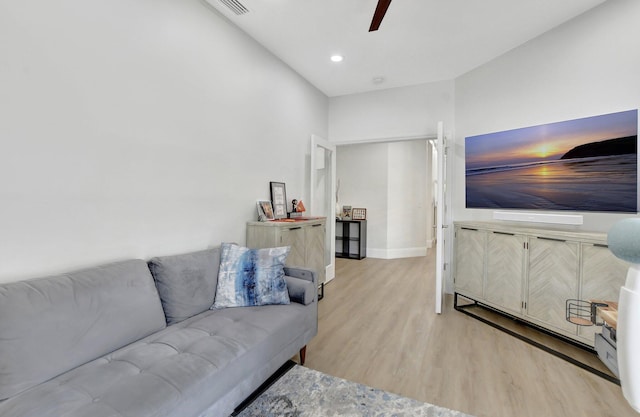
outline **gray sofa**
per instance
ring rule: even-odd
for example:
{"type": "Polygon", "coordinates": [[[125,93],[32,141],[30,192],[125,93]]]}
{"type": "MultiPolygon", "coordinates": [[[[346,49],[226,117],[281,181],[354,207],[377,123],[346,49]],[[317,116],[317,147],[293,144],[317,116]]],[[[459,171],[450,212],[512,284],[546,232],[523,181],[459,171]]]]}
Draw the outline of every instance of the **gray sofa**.
{"type": "Polygon", "coordinates": [[[155,258],[150,261],[129,260],[61,275],[0,285],[0,417],[96,417],[117,416],[140,417],[152,416],[199,417],[227,416],[285,362],[301,351],[317,332],[317,286],[315,273],[309,269],[284,268],[291,304],[210,310],[215,294],[219,261],[219,248],[187,254],[155,258]]]}

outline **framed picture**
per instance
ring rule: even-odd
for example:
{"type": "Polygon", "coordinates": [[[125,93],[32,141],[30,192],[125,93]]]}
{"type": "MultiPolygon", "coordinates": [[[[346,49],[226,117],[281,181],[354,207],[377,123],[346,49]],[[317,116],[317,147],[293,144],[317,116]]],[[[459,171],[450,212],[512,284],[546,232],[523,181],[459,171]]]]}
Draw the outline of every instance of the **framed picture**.
{"type": "Polygon", "coordinates": [[[345,220],[349,220],[351,219],[352,211],[352,206],[348,206],[344,205],[342,209],[342,219],[345,220]]]}
{"type": "Polygon", "coordinates": [[[257,200],[258,221],[267,221],[275,219],[271,201],[263,200],[257,200]]]}
{"type": "Polygon", "coordinates": [[[287,218],[286,193],[286,188],[285,183],[279,182],[270,182],[271,198],[272,206],[275,219],[287,218]]]}
{"type": "Polygon", "coordinates": [[[637,213],[640,206],[638,172],[638,109],[564,121],[466,137],[464,150],[465,170],[466,208],[495,209],[553,210],[604,212],[637,213]]]}
{"type": "Polygon", "coordinates": [[[352,219],[355,220],[366,220],[366,208],[353,208],[352,211],[352,219]]]}

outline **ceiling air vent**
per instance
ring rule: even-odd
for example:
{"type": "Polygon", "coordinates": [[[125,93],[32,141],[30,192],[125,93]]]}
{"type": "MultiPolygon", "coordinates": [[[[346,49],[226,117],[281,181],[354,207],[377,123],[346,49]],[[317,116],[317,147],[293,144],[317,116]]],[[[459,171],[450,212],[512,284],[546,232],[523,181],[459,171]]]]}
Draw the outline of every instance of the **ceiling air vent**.
{"type": "Polygon", "coordinates": [[[237,15],[242,15],[248,13],[249,10],[241,3],[237,0],[219,0],[221,3],[228,7],[231,11],[237,15]]]}

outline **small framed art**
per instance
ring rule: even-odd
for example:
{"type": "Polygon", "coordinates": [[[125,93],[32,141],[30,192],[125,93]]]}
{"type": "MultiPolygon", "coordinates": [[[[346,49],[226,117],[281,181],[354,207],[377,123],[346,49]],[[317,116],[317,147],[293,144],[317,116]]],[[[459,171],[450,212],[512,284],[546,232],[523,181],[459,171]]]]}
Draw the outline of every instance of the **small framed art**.
{"type": "Polygon", "coordinates": [[[352,211],[352,219],[355,220],[366,220],[366,208],[353,208],[352,211]]]}
{"type": "Polygon", "coordinates": [[[275,219],[287,218],[287,209],[286,188],[285,183],[279,182],[270,182],[271,198],[272,206],[275,219]]]}
{"type": "Polygon", "coordinates": [[[346,205],[342,207],[342,219],[345,220],[351,220],[352,210],[352,206],[348,206],[346,205]]]}
{"type": "Polygon", "coordinates": [[[271,201],[263,200],[257,200],[258,221],[269,221],[275,219],[271,201]]]}

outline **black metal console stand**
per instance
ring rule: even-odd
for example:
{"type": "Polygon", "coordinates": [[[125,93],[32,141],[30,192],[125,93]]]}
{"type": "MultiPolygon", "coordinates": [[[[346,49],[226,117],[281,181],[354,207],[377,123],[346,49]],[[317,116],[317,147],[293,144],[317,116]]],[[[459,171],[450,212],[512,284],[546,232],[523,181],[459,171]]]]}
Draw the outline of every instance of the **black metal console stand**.
{"type": "Polygon", "coordinates": [[[562,341],[595,354],[594,350],[588,346],[567,338],[561,335],[547,330],[528,322],[521,320],[516,317],[495,309],[476,300],[456,292],[454,295],[454,309],[506,333],[557,357],[562,359],[613,383],[620,385],[620,380],[612,376],[579,361],[563,353],[542,344],[536,341],[498,324],[478,315],[466,310],[471,307],[481,307],[503,316],[548,335],[562,340],[562,341]],[[472,302],[469,304],[459,305],[458,296],[472,302]]]}

